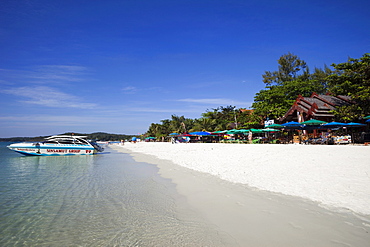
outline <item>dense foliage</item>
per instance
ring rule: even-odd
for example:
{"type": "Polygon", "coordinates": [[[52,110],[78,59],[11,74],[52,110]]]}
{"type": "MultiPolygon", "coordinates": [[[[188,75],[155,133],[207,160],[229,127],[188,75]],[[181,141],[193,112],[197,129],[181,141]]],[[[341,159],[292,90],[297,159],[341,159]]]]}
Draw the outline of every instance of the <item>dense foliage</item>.
{"type": "Polygon", "coordinates": [[[348,121],[353,121],[370,114],[370,52],[357,59],[350,58],[348,62],[331,65],[336,69],[336,73],[329,76],[328,81],[330,88],[330,92],[335,95],[346,95],[351,96],[351,99],[356,103],[349,106],[344,106],[337,108],[334,112],[339,120],[348,121]]]}
{"type": "Polygon", "coordinates": [[[334,70],[332,70],[325,65],[323,69],[315,67],[311,73],[307,64],[296,55],[289,53],[278,58],[278,71],[266,71],[262,76],[265,88],[256,94],[252,106],[252,110],[236,109],[236,106],[219,107],[215,109],[208,110],[198,119],[190,119],[173,115],[171,119],[161,120],[160,124],[156,123],[152,123],[145,136],[152,136],[162,140],[171,133],[179,133],[197,131],[213,131],[237,128],[257,128],[263,126],[263,121],[269,119],[276,119],[283,116],[287,112],[299,95],[306,97],[311,96],[313,92],[318,94],[349,95],[356,104],[339,108],[334,113],[338,120],[351,121],[360,119],[362,117],[370,114],[370,54],[365,54],[361,59],[349,59],[347,63],[333,64],[334,70]]]}
{"type": "Polygon", "coordinates": [[[289,109],[299,95],[306,97],[310,96],[314,92],[322,94],[327,92],[327,88],[326,77],[333,72],[327,67],[324,69],[315,68],[313,73],[311,74],[308,67],[304,61],[300,59],[295,55],[289,53],[282,56],[278,61],[278,71],[266,71],[264,75],[262,75],[263,81],[266,85],[265,88],[256,94],[252,108],[255,109],[255,114],[261,116],[265,119],[269,118],[271,119],[275,119],[284,115],[289,109]]]}
{"type": "Polygon", "coordinates": [[[169,119],[161,120],[161,124],[156,123],[152,123],[147,131],[146,136],[150,136],[155,137],[159,140],[163,140],[172,133],[182,133],[200,131],[213,131],[237,128],[257,128],[262,126],[261,123],[262,119],[256,115],[250,110],[238,109],[234,106],[221,107],[221,106],[217,108],[209,110],[202,114],[202,117],[198,119],[191,119],[174,115],[169,119]]]}

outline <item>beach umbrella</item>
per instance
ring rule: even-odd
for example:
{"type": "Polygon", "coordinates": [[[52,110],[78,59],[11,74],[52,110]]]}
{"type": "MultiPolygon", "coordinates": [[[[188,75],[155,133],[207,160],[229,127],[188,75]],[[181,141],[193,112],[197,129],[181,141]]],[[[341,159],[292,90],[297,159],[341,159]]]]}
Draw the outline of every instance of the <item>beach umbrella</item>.
{"type": "Polygon", "coordinates": [[[253,133],[263,133],[263,130],[261,129],[250,129],[249,131],[253,133]]]}
{"type": "Polygon", "coordinates": [[[313,131],[314,136],[318,135],[317,134],[316,130],[318,129],[322,129],[322,125],[325,124],[327,124],[327,122],[319,120],[314,119],[310,119],[310,120],[302,122],[301,124],[303,125],[302,128],[304,130],[313,130],[313,131]]]}
{"type": "Polygon", "coordinates": [[[301,123],[301,124],[306,125],[318,125],[327,124],[327,122],[319,120],[313,119],[306,121],[301,123]]]}
{"type": "Polygon", "coordinates": [[[352,123],[348,123],[347,122],[346,127],[352,128],[350,127],[356,127],[354,128],[359,127],[363,127],[367,125],[365,124],[358,123],[350,122],[352,123]]]}
{"type": "Polygon", "coordinates": [[[301,123],[295,122],[296,121],[292,121],[287,123],[281,124],[284,128],[299,128],[301,127],[301,123]]]}
{"type": "Polygon", "coordinates": [[[266,126],[266,128],[284,128],[284,126],[279,124],[274,124],[266,126]]]}
{"type": "Polygon", "coordinates": [[[211,133],[209,132],[199,131],[201,132],[194,132],[188,133],[192,135],[197,135],[202,136],[211,135],[211,133]]]}
{"type": "Polygon", "coordinates": [[[323,128],[333,129],[336,128],[344,127],[348,124],[337,122],[329,122],[331,123],[324,124],[320,127],[323,128]]]}
{"type": "Polygon", "coordinates": [[[370,115],[367,116],[362,119],[370,119],[370,115]]]}
{"type": "MultiPolygon", "coordinates": [[[[300,123],[293,121],[289,122],[286,123],[282,124],[281,125],[286,129],[301,129],[301,127],[302,127],[300,123]]],[[[288,131],[288,138],[289,136],[289,132],[290,132],[292,131],[288,131]]]]}
{"type": "Polygon", "coordinates": [[[237,134],[241,132],[237,131],[239,130],[234,129],[226,131],[226,134],[237,134]]]}
{"type": "Polygon", "coordinates": [[[351,123],[347,123],[346,126],[347,128],[351,128],[352,130],[351,131],[352,141],[354,144],[354,140],[355,141],[353,137],[354,133],[353,129],[352,128],[357,128],[366,126],[366,124],[365,124],[350,122],[351,123]]]}
{"type": "Polygon", "coordinates": [[[364,122],[369,123],[370,123],[370,119],[369,119],[364,122]]]}
{"type": "Polygon", "coordinates": [[[248,133],[249,131],[249,129],[241,129],[237,131],[240,133],[248,133]]]}
{"type": "Polygon", "coordinates": [[[168,134],[171,136],[180,135],[177,133],[170,133],[172,134],[168,134]]]}
{"type": "Polygon", "coordinates": [[[263,132],[278,132],[282,130],[277,129],[271,129],[267,128],[269,129],[262,129],[263,132]]]}
{"type": "Polygon", "coordinates": [[[222,130],[224,131],[215,131],[211,133],[213,134],[222,134],[227,132],[227,130],[222,130]]]}

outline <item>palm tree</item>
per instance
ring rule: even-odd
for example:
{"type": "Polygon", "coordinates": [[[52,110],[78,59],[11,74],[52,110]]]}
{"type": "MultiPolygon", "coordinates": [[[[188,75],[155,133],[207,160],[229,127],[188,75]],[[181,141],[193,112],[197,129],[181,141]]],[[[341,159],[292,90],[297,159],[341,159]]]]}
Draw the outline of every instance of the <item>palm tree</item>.
{"type": "Polygon", "coordinates": [[[193,130],[196,131],[213,131],[216,124],[216,119],[202,118],[198,119],[197,118],[193,127],[193,130]]]}

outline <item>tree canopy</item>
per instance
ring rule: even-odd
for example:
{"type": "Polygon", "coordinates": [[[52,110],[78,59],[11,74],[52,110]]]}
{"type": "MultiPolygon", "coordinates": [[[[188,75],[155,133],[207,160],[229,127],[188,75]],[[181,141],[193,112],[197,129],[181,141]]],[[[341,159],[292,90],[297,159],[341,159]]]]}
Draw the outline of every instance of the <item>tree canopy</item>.
{"type": "Polygon", "coordinates": [[[357,59],[349,58],[347,62],[338,64],[331,65],[335,68],[336,72],[328,77],[328,82],[330,87],[329,92],[335,95],[349,95],[355,104],[348,106],[344,106],[337,108],[334,112],[339,119],[346,121],[351,121],[356,120],[369,114],[370,112],[370,53],[365,53],[362,58],[357,59]]]}
{"type": "Polygon", "coordinates": [[[315,68],[313,73],[311,74],[308,67],[305,62],[295,55],[288,53],[288,54],[281,56],[278,62],[278,71],[266,71],[264,75],[262,75],[263,81],[266,85],[264,89],[258,92],[255,97],[252,107],[257,115],[261,116],[265,119],[269,118],[274,119],[284,115],[289,109],[299,95],[305,96],[309,96],[314,92],[321,94],[327,92],[327,88],[326,77],[332,73],[330,69],[326,67],[323,69],[315,68]]]}
{"type": "Polygon", "coordinates": [[[148,130],[147,135],[163,138],[174,132],[179,133],[197,131],[213,131],[237,128],[257,128],[263,126],[263,120],[270,119],[276,119],[282,116],[288,111],[299,95],[306,97],[311,96],[313,92],[318,94],[349,95],[356,104],[341,107],[334,111],[336,117],[341,120],[348,121],[352,121],[370,114],[370,54],[367,53],[358,59],[349,59],[347,63],[333,64],[334,71],[325,65],[323,69],[319,68],[314,68],[312,73],[307,64],[296,55],[289,53],[281,56],[277,61],[278,65],[276,71],[266,71],[262,76],[265,88],[256,93],[252,106],[252,110],[238,109],[234,106],[223,106],[213,109],[207,109],[200,119],[188,119],[183,116],[172,115],[171,119],[161,120],[161,124],[152,123],[148,130]]]}
{"type": "Polygon", "coordinates": [[[171,133],[179,133],[201,131],[207,131],[211,132],[219,130],[223,130],[235,128],[251,128],[262,127],[261,123],[262,119],[252,113],[252,111],[243,109],[238,109],[234,106],[229,105],[225,107],[221,106],[217,108],[209,110],[202,114],[202,117],[198,119],[190,119],[180,116],[172,115],[170,119],[161,120],[161,123],[152,123],[147,131],[146,136],[153,136],[160,140],[162,140],[171,133]]]}

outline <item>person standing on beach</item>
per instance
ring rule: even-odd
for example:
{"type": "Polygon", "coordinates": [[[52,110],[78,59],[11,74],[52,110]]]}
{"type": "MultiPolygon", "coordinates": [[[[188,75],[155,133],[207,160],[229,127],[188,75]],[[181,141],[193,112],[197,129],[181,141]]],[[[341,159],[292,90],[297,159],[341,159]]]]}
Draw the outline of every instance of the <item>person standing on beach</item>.
{"type": "Polygon", "coordinates": [[[250,144],[252,143],[252,139],[253,135],[252,137],[252,133],[253,132],[249,131],[248,138],[250,144]]]}

